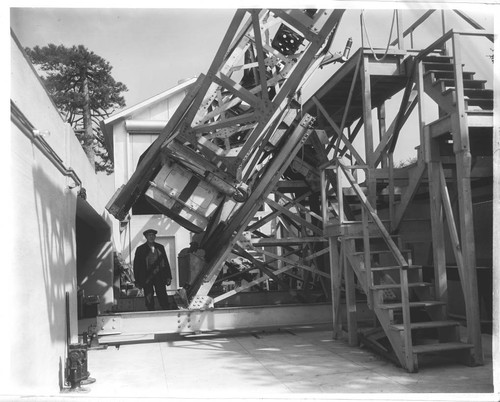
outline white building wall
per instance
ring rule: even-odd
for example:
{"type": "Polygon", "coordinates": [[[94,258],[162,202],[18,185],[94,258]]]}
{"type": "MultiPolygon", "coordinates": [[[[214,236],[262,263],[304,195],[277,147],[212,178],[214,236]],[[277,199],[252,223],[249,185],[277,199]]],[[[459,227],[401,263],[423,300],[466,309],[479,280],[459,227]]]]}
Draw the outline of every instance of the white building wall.
{"type": "MultiPolygon", "coordinates": [[[[8,281],[8,295],[4,300],[9,302],[4,308],[8,310],[8,321],[4,322],[7,326],[9,351],[1,363],[9,366],[6,375],[2,376],[1,394],[26,395],[57,395],[63,385],[66,354],[66,312],[65,293],[69,292],[70,310],[70,331],[72,343],[77,341],[77,291],[75,225],[78,187],[70,189],[75,184],[72,179],[63,175],[49,159],[36,147],[34,140],[25,135],[17,125],[11,123],[11,188],[3,194],[12,196],[13,211],[5,211],[10,214],[15,225],[9,233],[12,262],[5,265],[8,281]]],[[[105,220],[110,221],[104,211],[104,205],[113,193],[112,186],[102,186],[69,126],[63,122],[16,40],[11,38],[11,100],[35,128],[51,133],[45,140],[66,168],[71,167],[82,181],[88,195],[86,204],[105,220]]],[[[112,272],[112,259],[112,255],[100,257],[99,264],[112,272]]]]}
{"type": "MultiPolygon", "coordinates": [[[[158,136],[158,134],[142,133],[128,133],[125,126],[125,119],[152,121],[162,121],[167,122],[186,95],[186,91],[182,90],[173,94],[167,98],[157,101],[138,110],[115,122],[112,127],[114,148],[115,180],[115,188],[118,188],[128,181],[136,169],[140,157],[158,136]]],[[[132,264],[135,249],[146,240],[141,233],[149,227],[158,230],[157,241],[164,242],[168,251],[170,250],[169,258],[174,277],[172,284],[168,289],[173,290],[182,285],[177,282],[178,275],[177,270],[177,254],[182,248],[189,247],[191,233],[173,221],[161,215],[131,215],[131,220],[120,228],[118,221],[114,221],[113,236],[117,251],[121,253],[126,262],[132,264]]]]}

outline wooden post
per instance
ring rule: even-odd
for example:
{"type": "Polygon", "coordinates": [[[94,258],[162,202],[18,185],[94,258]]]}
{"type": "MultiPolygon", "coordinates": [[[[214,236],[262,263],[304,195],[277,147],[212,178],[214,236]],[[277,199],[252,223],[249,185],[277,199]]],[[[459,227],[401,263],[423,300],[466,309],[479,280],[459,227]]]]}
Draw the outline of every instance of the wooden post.
{"type": "Polygon", "coordinates": [[[369,308],[373,310],[373,292],[370,290],[372,286],[371,257],[371,251],[369,233],[369,220],[368,215],[364,207],[361,209],[362,215],[363,241],[364,257],[365,281],[365,287],[367,294],[367,303],[369,308]]]}
{"type": "Polygon", "coordinates": [[[419,60],[416,70],[416,79],[418,95],[418,108],[420,127],[420,142],[425,161],[428,167],[429,191],[430,212],[431,220],[432,246],[435,284],[435,296],[437,300],[447,302],[447,282],[444,233],[443,224],[442,201],[441,195],[439,170],[440,166],[439,145],[431,139],[425,123],[424,112],[424,101],[423,66],[419,60]]]}
{"type": "Polygon", "coordinates": [[[404,43],[403,22],[402,10],[399,9],[396,11],[397,15],[397,29],[398,45],[398,49],[404,50],[405,48],[404,43]]]}
{"type": "MultiPolygon", "coordinates": [[[[379,140],[381,141],[384,136],[385,136],[386,132],[385,110],[385,102],[378,108],[377,109],[379,125],[379,140]]],[[[381,167],[386,169],[387,165],[387,158],[383,156],[381,159],[381,167]]]]}
{"type": "Polygon", "coordinates": [[[483,364],[482,343],[481,335],[479,301],[477,279],[472,197],[470,180],[471,166],[471,156],[465,106],[464,95],[463,73],[461,53],[460,35],[453,35],[453,42],[454,68],[456,88],[456,103],[457,111],[452,123],[455,158],[456,162],[457,182],[458,197],[460,214],[460,231],[462,252],[466,269],[466,281],[464,285],[467,320],[467,330],[468,342],[473,344],[473,359],[476,364],[483,364]]]}
{"type": "Polygon", "coordinates": [[[340,339],[342,335],[342,326],[340,314],[340,292],[342,271],[341,271],[339,254],[337,246],[337,237],[329,237],[330,264],[331,276],[332,309],[333,331],[333,339],[340,339]]]}
{"type": "MultiPolygon", "coordinates": [[[[500,118],[498,113],[494,113],[493,138],[493,244],[493,317],[499,317],[500,305],[500,247],[499,249],[500,241],[500,118]]],[[[499,336],[493,336],[493,355],[498,356],[499,346],[499,336]]],[[[493,383],[496,388],[500,384],[500,374],[499,370],[493,370],[493,383]]],[[[500,334],[500,322],[496,318],[493,322],[493,334],[500,334]]],[[[494,91],[494,101],[497,106],[500,99],[500,92],[494,91]]],[[[499,51],[500,47],[497,40],[495,44],[495,49],[499,51]]]]}
{"type": "Polygon", "coordinates": [[[431,225],[432,241],[433,263],[434,261],[435,294],[436,300],[447,302],[448,298],[445,247],[445,242],[443,222],[443,217],[440,169],[439,152],[438,144],[433,141],[429,141],[429,146],[431,149],[431,160],[428,161],[428,169],[429,191],[430,205],[431,225]]]}
{"type": "Polygon", "coordinates": [[[345,253],[343,253],[343,260],[344,272],[346,295],[346,312],[347,316],[348,338],[348,342],[350,346],[357,346],[358,344],[357,325],[356,308],[356,298],[354,280],[354,272],[348,261],[347,257],[345,253]]]}
{"type": "Polygon", "coordinates": [[[395,221],[395,197],[394,174],[394,162],[393,153],[391,152],[388,156],[388,170],[389,172],[388,176],[389,180],[388,188],[389,200],[389,210],[390,228],[392,233],[396,229],[393,225],[395,221]]]}
{"type": "Polygon", "coordinates": [[[370,174],[371,170],[375,168],[374,163],[374,157],[372,117],[371,85],[369,66],[369,60],[368,56],[363,56],[363,63],[361,71],[361,76],[363,99],[363,117],[364,125],[365,147],[365,160],[368,166],[366,173],[366,180],[368,188],[368,199],[370,204],[376,208],[376,182],[372,175],[370,174]]]}

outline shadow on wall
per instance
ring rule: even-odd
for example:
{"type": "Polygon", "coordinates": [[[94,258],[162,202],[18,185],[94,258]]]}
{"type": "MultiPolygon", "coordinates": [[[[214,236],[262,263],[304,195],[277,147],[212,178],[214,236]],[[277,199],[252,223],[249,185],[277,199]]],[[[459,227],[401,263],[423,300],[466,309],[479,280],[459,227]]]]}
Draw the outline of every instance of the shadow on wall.
{"type": "Polygon", "coordinates": [[[82,296],[99,296],[101,310],[110,309],[113,302],[113,292],[112,290],[114,282],[112,250],[112,245],[109,239],[109,228],[105,229],[101,228],[91,227],[84,221],[77,216],[76,232],[77,256],[77,278],[79,290],[83,292],[82,296]]]}
{"type": "MultiPolygon", "coordinates": [[[[75,263],[75,252],[73,240],[76,203],[75,197],[54,184],[55,180],[39,167],[33,167],[34,202],[38,233],[32,233],[39,239],[30,239],[33,245],[38,240],[39,250],[38,254],[33,250],[39,261],[31,261],[31,283],[28,282],[28,292],[32,292],[33,299],[29,302],[29,314],[33,315],[32,325],[43,321],[42,316],[47,313],[48,329],[52,343],[60,342],[64,343],[66,339],[66,329],[65,292],[74,289],[75,283],[75,272],[71,269],[75,263]],[[44,310],[40,305],[39,292],[37,288],[37,266],[41,266],[44,284],[45,301],[46,305],[44,310]]],[[[46,327],[45,323],[42,328],[46,327]]]]}

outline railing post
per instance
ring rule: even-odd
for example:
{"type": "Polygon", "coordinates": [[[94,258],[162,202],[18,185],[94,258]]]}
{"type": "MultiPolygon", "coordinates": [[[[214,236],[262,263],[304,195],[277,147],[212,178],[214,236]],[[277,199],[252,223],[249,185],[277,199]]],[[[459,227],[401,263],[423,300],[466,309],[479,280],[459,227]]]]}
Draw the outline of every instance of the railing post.
{"type": "MultiPolygon", "coordinates": [[[[442,32],[443,36],[445,35],[446,31],[446,20],[445,9],[441,10],[441,16],[442,28],[442,32]]],[[[443,42],[442,47],[443,54],[447,55],[448,54],[446,42],[447,41],[443,42]]]]}
{"type": "Polygon", "coordinates": [[[404,267],[400,267],[400,281],[401,289],[402,311],[403,315],[404,335],[405,352],[406,368],[409,372],[415,372],[415,365],[413,353],[412,336],[411,329],[410,312],[409,299],[408,276],[408,271],[404,267]]]}
{"type": "Polygon", "coordinates": [[[326,171],[327,168],[320,170],[321,195],[322,214],[323,224],[323,228],[325,228],[329,220],[328,207],[327,192],[326,171]]]}
{"type": "Polygon", "coordinates": [[[403,50],[405,49],[404,43],[403,22],[403,17],[402,10],[398,9],[396,12],[397,18],[397,29],[398,45],[398,49],[403,50]]]}
{"type": "Polygon", "coordinates": [[[363,239],[364,257],[365,273],[366,277],[365,278],[367,292],[367,303],[370,309],[374,308],[373,307],[373,292],[371,291],[372,285],[371,259],[371,252],[369,232],[369,220],[365,208],[361,208],[362,216],[363,239]]]}
{"type": "Polygon", "coordinates": [[[328,237],[329,242],[331,283],[332,303],[332,311],[333,333],[333,338],[336,339],[340,338],[342,334],[342,328],[340,314],[340,291],[342,275],[342,271],[339,252],[337,246],[337,237],[328,237]]]}
{"type": "Polygon", "coordinates": [[[389,203],[389,214],[391,234],[394,229],[393,225],[395,220],[395,213],[394,209],[395,201],[395,197],[394,174],[394,162],[393,153],[391,152],[388,156],[388,164],[389,173],[388,171],[389,183],[388,187],[389,203]]]}
{"type": "Polygon", "coordinates": [[[337,164],[335,168],[335,172],[337,179],[337,197],[339,213],[339,222],[341,225],[346,221],[345,217],[343,205],[343,200],[342,175],[342,171],[337,164]]]}

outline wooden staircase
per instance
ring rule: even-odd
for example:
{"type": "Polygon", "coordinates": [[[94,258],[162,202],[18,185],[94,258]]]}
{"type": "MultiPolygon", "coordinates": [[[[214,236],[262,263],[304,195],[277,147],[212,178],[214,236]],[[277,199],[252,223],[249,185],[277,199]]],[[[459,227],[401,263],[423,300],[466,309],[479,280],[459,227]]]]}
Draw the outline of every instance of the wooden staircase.
{"type": "MultiPolygon", "coordinates": [[[[460,322],[448,319],[446,300],[441,300],[436,295],[435,284],[423,281],[422,266],[412,264],[412,249],[406,249],[400,238],[391,236],[378,216],[375,205],[371,206],[363,190],[356,182],[347,169],[343,169],[352,186],[342,191],[348,195],[345,199],[353,210],[363,210],[364,222],[349,222],[364,227],[362,235],[340,236],[341,247],[348,265],[355,272],[358,287],[366,294],[369,306],[376,315],[379,327],[359,334],[362,342],[391,358],[410,372],[417,372],[421,355],[442,355],[455,358],[466,364],[481,364],[482,358],[474,352],[475,344],[462,342],[459,330],[460,322]],[[374,228],[380,233],[374,236],[374,228]]],[[[456,159],[451,166],[454,170],[463,169],[462,177],[470,177],[470,171],[464,171],[468,164],[461,161],[463,149],[471,150],[471,157],[491,156],[491,140],[493,121],[493,91],[485,88],[486,81],[475,79],[475,72],[463,71],[459,89],[455,82],[456,67],[452,56],[432,55],[422,59],[424,92],[435,101],[440,109],[440,118],[426,125],[438,149],[437,156],[455,155],[456,159]],[[462,133],[456,128],[460,127],[460,116],[464,111],[466,118],[462,133]],[[466,149],[463,143],[456,147],[457,136],[466,139],[466,149]]],[[[442,166],[440,161],[438,165],[445,182],[442,166]]],[[[377,204],[380,193],[377,186],[377,204]]],[[[461,245],[458,237],[454,243],[461,245]]],[[[346,287],[351,286],[346,279],[346,287]]]]}
{"type": "MultiPolygon", "coordinates": [[[[428,95],[439,104],[439,106],[453,114],[456,110],[456,88],[454,76],[454,71],[453,58],[450,56],[428,56],[423,61],[425,72],[424,76],[425,90],[428,95]]],[[[486,80],[479,80],[474,78],[475,72],[466,71],[462,72],[465,100],[465,107],[468,112],[481,111],[487,110],[492,112],[493,108],[493,90],[485,88],[486,80]]]]}
{"type": "MultiPolygon", "coordinates": [[[[347,261],[347,269],[351,268],[356,275],[358,287],[366,294],[368,305],[374,312],[380,325],[378,331],[369,331],[364,335],[360,333],[362,342],[382,352],[410,372],[418,371],[418,355],[430,353],[446,353],[451,351],[464,362],[468,362],[468,351],[473,345],[460,342],[459,322],[447,319],[446,303],[436,298],[433,284],[423,280],[422,266],[413,264],[412,252],[410,248],[406,248],[399,236],[391,236],[366,197],[363,190],[356,182],[347,169],[343,169],[364,211],[362,221],[349,224],[361,224],[364,229],[362,234],[342,236],[340,240],[342,249],[347,261]]],[[[346,289],[349,294],[355,289],[346,289]]],[[[346,288],[350,285],[346,279],[346,288]]]]}
{"type": "MultiPolygon", "coordinates": [[[[397,245],[408,262],[407,268],[400,266],[381,235],[377,237],[369,237],[370,252],[363,251],[364,242],[362,237],[349,236],[342,239],[343,247],[349,263],[356,275],[359,284],[367,296],[369,305],[375,314],[380,325],[379,331],[368,331],[367,336],[361,332],[361,342],[380,351],[410,372],[418,372],[418,358],[421,354],[447,352],[452,350],[456,353],[469,350],[473,345],[460,342],[459,322],[447,319],[446,303],[436,299],[433,284],[423,281],[422,266],[412,264],[411,250],[405,250],[401,245],[397,245]],[[409,312],[408,323],[404,323],[404,309],[409,312]],[[366,255],[369,255],[370,263],[365,265],[366,255]],[[405,346],[406,338],[410,346],[405,346]],[[401,288],[406,282],[406,289],[401,288]],[[384,336],[379,335],[383,330],[384,336]]],[[[466,355],[458,354],[465,360],[466,355]]]]}

